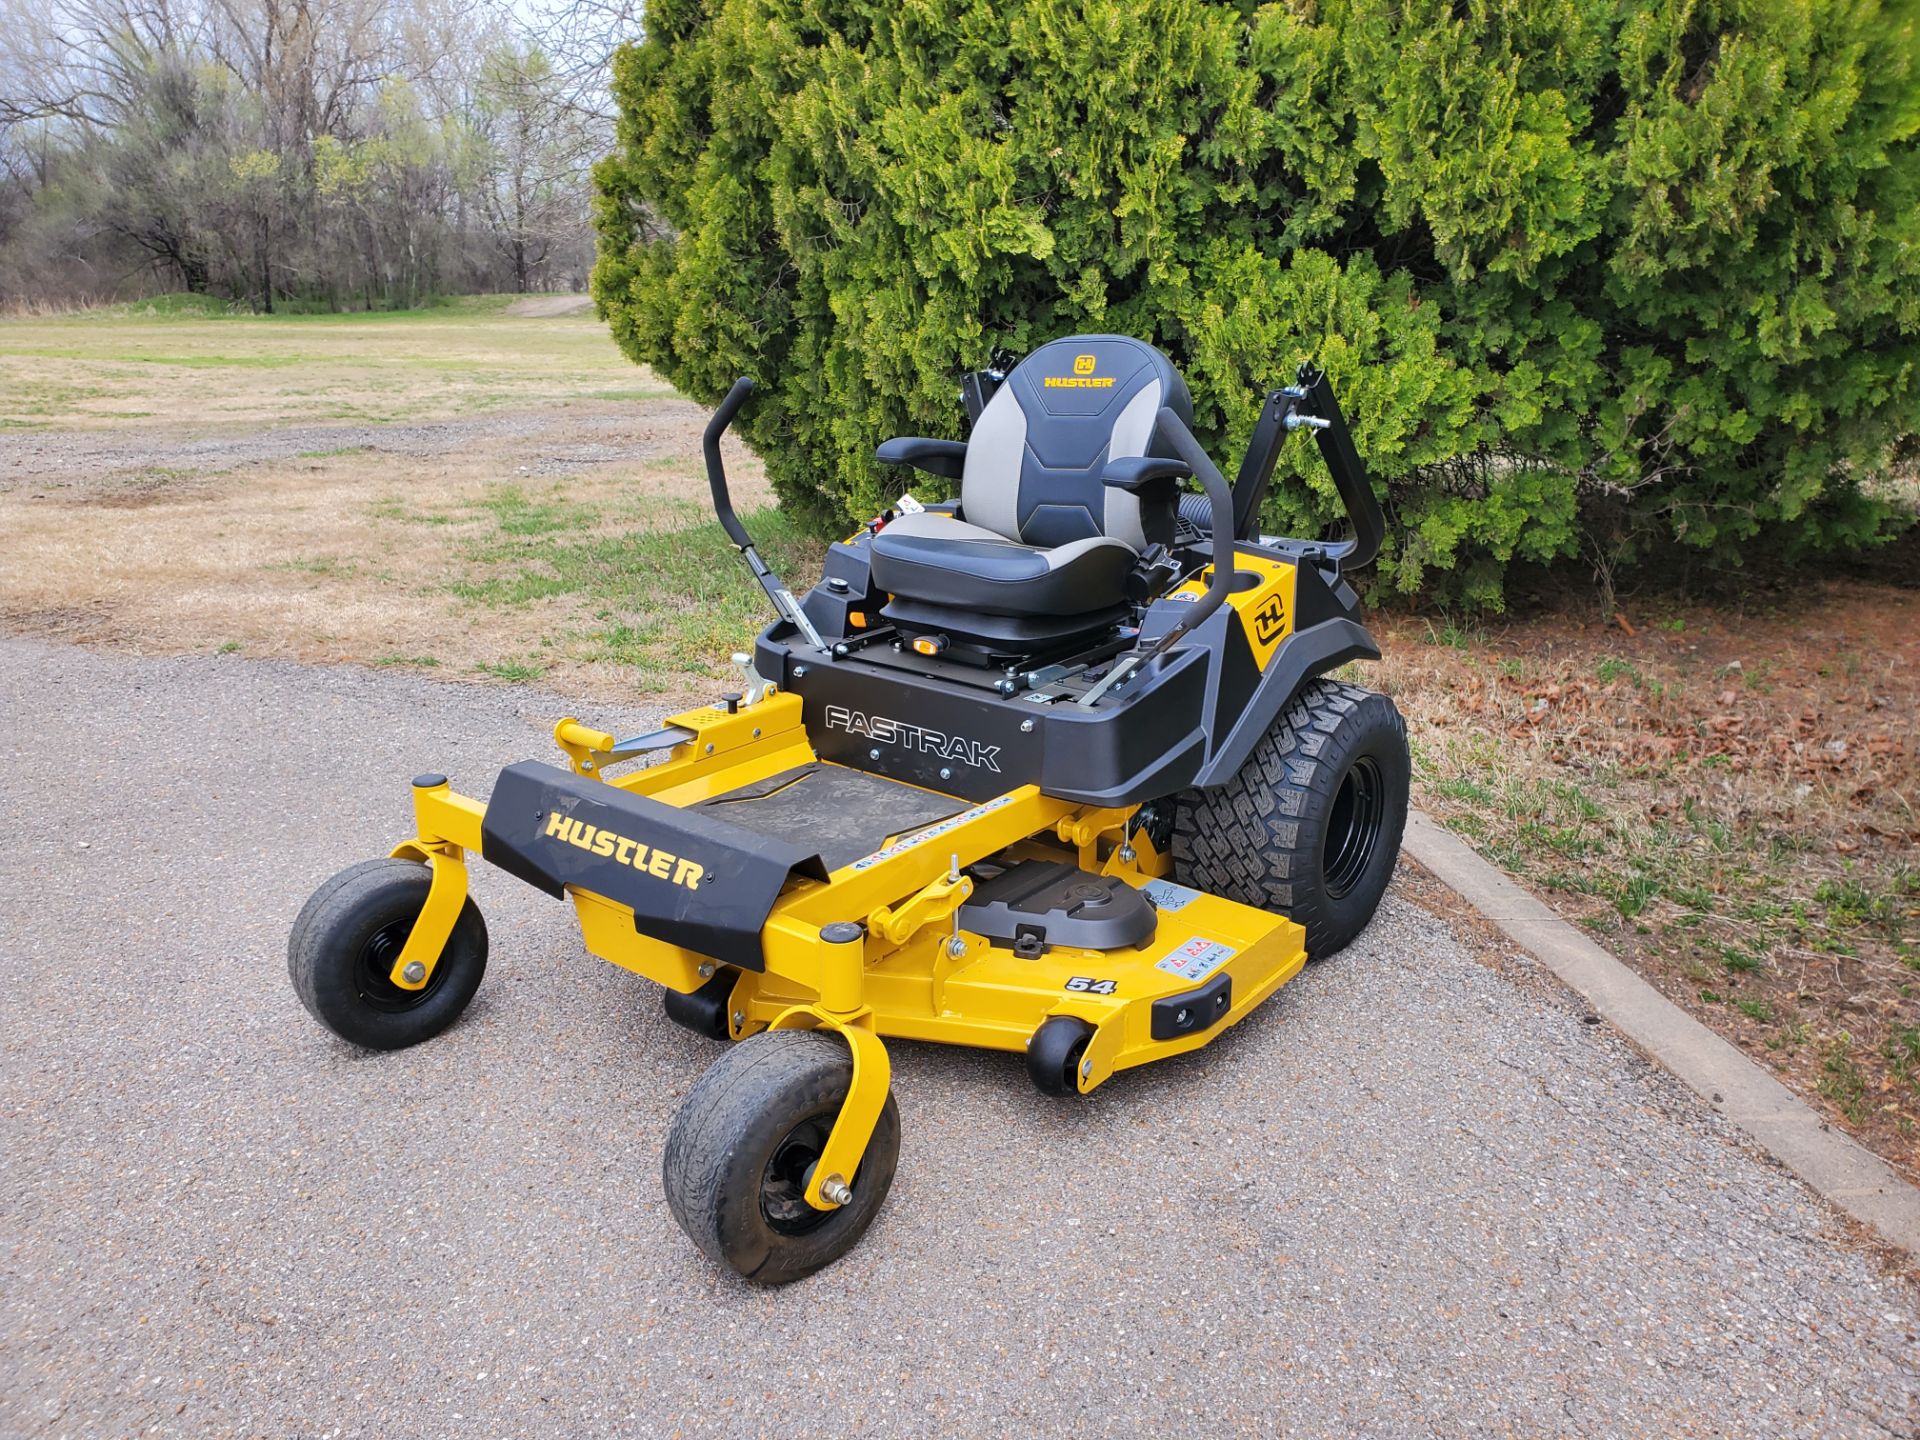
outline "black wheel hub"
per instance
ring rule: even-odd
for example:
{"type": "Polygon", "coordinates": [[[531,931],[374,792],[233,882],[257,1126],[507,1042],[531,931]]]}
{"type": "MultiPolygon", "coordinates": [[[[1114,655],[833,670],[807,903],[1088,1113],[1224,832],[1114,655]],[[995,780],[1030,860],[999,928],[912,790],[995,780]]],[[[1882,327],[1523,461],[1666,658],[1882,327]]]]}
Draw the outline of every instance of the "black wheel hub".
{"type": "Polygon", "coordinates": [[[356,989],[368,1005],[383,1012],[396,1013],[415,1008],[435,992],[448,970],[445,964],[436,965],[426,984],[419,990],[409,990],[395,984],[390,975],[403,949],[414,924],[413,918],[391,921],[375,932],[361,949],[355,968],[356,989]]]}
{"type": "Polygon", "coordinates": [[[1376,851],[1386,812],[1386,786],[1379,765],[1370,755],[1357,758],[1342,779],[1331,808],[1321,866],[1328,895],[1338,900],[1350,892],[1366,873],[1376,851]]]}
{"type": "Polygon", "coordinates": [[[815,1165],[823,1151],[834,1119],[833,1115],[811,1117],[794,1127],[776,1146],[763,1172],[760,1197],[762,1214],[774,1231],[789,1236],[805,1234],[826,1222],[835,1212],[815,1209],[804,1197],[815,1165]]]}

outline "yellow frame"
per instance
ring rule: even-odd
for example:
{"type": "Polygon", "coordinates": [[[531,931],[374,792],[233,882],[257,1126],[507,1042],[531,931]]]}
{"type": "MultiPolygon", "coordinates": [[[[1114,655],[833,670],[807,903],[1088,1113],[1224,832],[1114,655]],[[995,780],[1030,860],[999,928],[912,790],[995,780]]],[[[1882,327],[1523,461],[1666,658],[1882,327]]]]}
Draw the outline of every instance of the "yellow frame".
{"type": "MultiPolygon", "coordinates": [[[[1167,876],[1170,861],[1132,827],[1137,809],[1092,807],[1047,797],[1028,784],[902,837],[818,880],[797,879],[778,897],[763,934],[764,972],[739,971],[728,1006],[731,1038],[779,1028],[829,1028],[848,1042],[854,1058],[852,1086],[805,1196],[818,1209],[836,1208],[831,1193],[853,1177],[886,1097],[891,1071],[881,1036],[1020,1051],[1045,1019],[1071,1015],[1093,1026],[1076,1083],[1089,1092],[1115,1072],[1203,1046],[1247,1014],[1303,966],[1305,933],[1285,918],[1196,891],[1171,892],[1159,934],[1138,950],[1097,951],[1057,945],[1037,959],[1022,959],[957,926],[957,912],[974,888],[962,868],[1003,852],[1075,860],[1081,868],[1143,886],[1167,876]],[[1232,1004],[1216,1023],[1175,1038],[1152,1038],[1152,1003],[1194,991],[1196,979],[1168,971],[1174,933],[1190,934],[1214,973],[1232,976],[1232,1004]],[[865,923],[862,939],[838,944],[822,938],[823,927],[850,919],[865,923]]],[[[771,690],[755,705],[695,709],[669,719],[691,735],[658,764],[610,777],[605,769],[621,759],[614,737],[565,717],[553,731],[575,774],[682,807],[817,761],[802,724],[800,698],[771,690]]],[[[479,849],[485,806],[436,779],[413,790],[417,834],[391,852],[433,867],[427,902],[391,972],[396,986],[424,987],[468,895],[467,851],[479,849]]],[[[588,951],[677,991],[693,992],[718,973],[712,959],[636,932],[632,910],[597,894],[568,886],[588,951]]]]}

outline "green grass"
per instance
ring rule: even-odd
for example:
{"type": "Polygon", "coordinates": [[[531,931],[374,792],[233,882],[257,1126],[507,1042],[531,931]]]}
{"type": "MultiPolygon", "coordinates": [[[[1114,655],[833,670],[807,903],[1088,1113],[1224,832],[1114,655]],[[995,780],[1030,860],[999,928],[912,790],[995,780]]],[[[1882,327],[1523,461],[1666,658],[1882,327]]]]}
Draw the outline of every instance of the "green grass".
{"type": "Polygon", "coordinates": [[[598,523],[599,513],[595,507],[569,501],[559,496],[544,500],[530,500],[518,486],[509,484],[496,488],[483,503],[483,508],[493,515],[501,533],[513,536],[541,536],[583,531],[598,523]]]}
{"type": "Polygon", "coordinates": [[[446,511],[428,512],[410,509],[403,500],[395,498],[377,502],[369,508],[369,515],[375,519],[408,524],[441,526],[454,523],[460,516],[446,511]]]}
{"type": "Polygon", "coordinates": [[[1896,875],[1893,885],[1883,891],[1874,891],[1854,878],[1822,882],[1815,891],[1814,900],[1824,907],[1828,925],[1842,929],[1854,929],[1868,924],[1883,925],[1896,920],[1904,896],[1909,898],[1915,893],[1912,873],[1903,871],[1896,875]]]}
{"type": "Polygon", "coordinates": [[[1427,640],[1429,644],[1462,650],[1469,650],[1485,643],[1486,633],[1477,627],[1464,626],[1451,617],[1445,617],[1441,625],[1437,628],[1430,620],[1427,624],[1427,640]]]}
{"type": "Polygon", "coordinates": [[[230,301],[211,295],[175,292],[101,307],[76,314],[84,317],[174,320],[232,319],[237,320],[317,320],[396,319],[415,317],[445,318],[456,315],[487,315],[502,312],[519,297],[506,294],[439,297],[410,310],[339,311],[299,302],[283,302],[271,316],[262,314],[246,301],[230,301]]]}
{"type": "Polygon", "coordinates": [[[414,311],[259,315],[196,297],[173,297],[58,316],[0,318],[0,427],[134,423],[136,413],[185,423],[252,425],[347,419],[375,423],[562,405],[604,396],[626,402],[672,394],[650,375],[630,365],[592,314],[527,318],[504,314],[513,297],[467,297],[414,311]]]}
{"type": "Polygon", "coordinates": [[[584,398],[607,401],[635,401],[679,398],[677,392],[668,387],[648,387],[609,388],[585,392],[584,398]]]}
{"type": "Polygon", "coordinates": [[[1866,1114],[1867,1081],[1854,1058],[1852,1036],[1844,1029],[1831,1036],[1821,1064],[1821,1071],[1817,1086],[1820,1093],[1830,1100],[1855,1124],[1862,1123],[1866,1114]]]}
{"type": "Polygon", "coordinates": [[[475,666],[476,671],[496,679],[513,683],[524,683],[539,679],[546,672],[543,665],[515,662],[483,662],[475,666]]]}
{"type": "Polygon", "coordinates": [[[348,578],[358,572],[358,567],[354,562],[334,557],[311,557],[270,563],[263,568],[274,571],[307,574],[325,578],[348,578]]]}
{"type": "MultiPolygon", "coordinates": [[[[766,600],[736,550],[703,506],[689,500],[637,502],[632,516],[650,528],[614,533],[590,533],[603,517],[596,507],[567,500],[563,489],[533,495],[519,485],[501,485],[482,502],[481,511],[494,522],[489,532],[462,547],[468,573],[447,582],[446,591],[463,604],[490,609],[514,609],[544,602],[567,601],[587,618],[550,638],[558,658],[630,668],[644,690],[683,688],[687,677],[707,677],[769,620],[766,600]]],[[[773,506],[743,516],[763,555],[796,589],[816,574],[822,547],[773,506]]]]}
{"type": "Polygon", "coordinates": [[[1597,664],[1595,674],[1599,684],[1608,685],[1618,679],[1625,678],[1635,685],[1641,684],[1642,678],[1638,669],[1628,662],[1612,657],[1604,657],[1597,664]]]}
{"type": "Polygon", "coordinates": [[[126,316],[145,318],[208,318],[224,316],[235,313],[230,303],[209,295],[177,292],[109,308],[113,311],[126,316]]]}
{"type": "Polygon", "coordinates": [[[1920,1026],[1908,1026],[1896,1025],[1883,1046],[1883,1053],[1895,1078],[1920,1094],[1920,1026]]]}

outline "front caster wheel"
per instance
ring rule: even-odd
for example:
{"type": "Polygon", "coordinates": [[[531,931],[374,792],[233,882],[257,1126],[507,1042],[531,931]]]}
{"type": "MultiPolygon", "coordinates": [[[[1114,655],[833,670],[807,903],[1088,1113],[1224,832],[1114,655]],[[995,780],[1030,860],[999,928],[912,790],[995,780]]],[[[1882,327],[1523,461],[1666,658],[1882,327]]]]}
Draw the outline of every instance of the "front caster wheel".
{"type": "Polygon", "coordinates": [[[488,950],[487,931],[477,906],[468,898],[426,985],[416,992],[394,985],[389,975],[427,898],[432,878],[428,865],[403,859],[376,859],[352,866],[323,883],[298,914],[289,939],[289,970],[295,992],[311,1014],[341,1038],[368,1049],[393,1050],[422,1042],[449,1027],[467,1007],[484,976],[488,950]]]}
{"type": "Polygon", "coordinates": [[[1029,1040],[1026,1051],[1026,1060],[1029,1077],[1043,1094],[1058,1097],[1079,1095],[1079,1070],[1085,1051],[1094,1033],[1094,1027],[1084,1020],[1067,1016],[1054,1016],[1044,1021],[1029,1040]]]}
{"type": "Polygon", "coordinates": [[[851,1186],[852,1200],[831,1211],[816,1210],[804,1199],[812,1170],[852,1085],[852,1059],[846,1042],[829,1033],[781,1030],[763,1033],[737,1043],[697,1080],[677,1114],[664,1151],[663,1180],[668,1205],[684,1231],[710,1259],[759,1284],[794,1282],[838,1259],[860,1239],[887,1197],[897,1164],[900,1136],[897,1107],[889,1094],[851,1186]]]}

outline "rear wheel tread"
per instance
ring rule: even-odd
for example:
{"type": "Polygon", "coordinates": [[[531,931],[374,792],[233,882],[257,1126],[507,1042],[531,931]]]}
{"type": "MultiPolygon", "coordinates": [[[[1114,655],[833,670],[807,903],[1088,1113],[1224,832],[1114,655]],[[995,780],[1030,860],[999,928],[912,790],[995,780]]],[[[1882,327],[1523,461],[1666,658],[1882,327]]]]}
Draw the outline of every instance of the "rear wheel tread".
{"type": "Polygon", "coordinates": [[[1410,767],[1404,721],[1388,697],[1345,682],[1322,678],[1307,683],[1287,704],[1235,777],[1219,787],[1185,793],[1175,807],[1173,853],[1176,874],[1195,888],[1289,915],[1305,928],[1310,959],[1336,953],[1364,929],[1390,880],[1405,825],[1410,767]],[[1370,760],[1383,791],[1384,811],[1363,864],[1342,896],[1331,896],[1323,868],[1324,835],[1342,784],[1358,760],[1370,760]]]}

